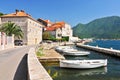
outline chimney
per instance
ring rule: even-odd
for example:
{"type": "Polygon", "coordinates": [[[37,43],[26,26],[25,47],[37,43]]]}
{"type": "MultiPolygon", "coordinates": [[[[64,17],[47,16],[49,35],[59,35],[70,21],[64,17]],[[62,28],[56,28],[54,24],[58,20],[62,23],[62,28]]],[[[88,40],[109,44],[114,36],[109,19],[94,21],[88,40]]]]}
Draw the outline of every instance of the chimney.
{"type": "Polygon", "coordinates": [[[21,10],[21,12],[26,12],[23,10],[21,10]]]}
{"type": "Polygon", "coordinates": [[[19,13],[19,10],[18,9],[14,10],[16,11],[16,15],[18,11],[19,13]]]}

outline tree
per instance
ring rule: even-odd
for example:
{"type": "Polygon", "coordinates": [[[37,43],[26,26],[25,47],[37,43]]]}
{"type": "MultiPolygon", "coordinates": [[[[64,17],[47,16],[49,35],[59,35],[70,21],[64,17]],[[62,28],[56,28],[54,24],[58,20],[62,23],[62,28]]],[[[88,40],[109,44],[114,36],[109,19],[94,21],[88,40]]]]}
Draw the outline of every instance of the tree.
{"type": "Polygon", "coordinates": [[[4,14],[0,12],[0,16],[3,16],[4,14]]]}
{"type": "Polygon", "coordinates": [[[0,26],[0,30],[1,32],[5,32],[7,36],[12,36],[12,34],[15,34],[13,35],[19,39],[23,38],[24,33],[23,32],[20,27],[21,26],[17,26],[15,23],[7,22],[9,23],[5,23],[0,26]]]}
{"type": "Polygon", "coordinates": [[[44,40],[48,40],[50,37],[51,36],[49,32],[45,31],[44,33],[43,31],[43,38],[44,40]]]}

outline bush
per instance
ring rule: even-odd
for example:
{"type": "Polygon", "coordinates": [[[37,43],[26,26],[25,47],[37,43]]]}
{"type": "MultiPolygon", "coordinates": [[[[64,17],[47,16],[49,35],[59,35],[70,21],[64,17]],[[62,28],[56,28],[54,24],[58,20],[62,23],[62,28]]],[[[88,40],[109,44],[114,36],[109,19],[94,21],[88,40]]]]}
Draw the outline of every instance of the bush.
{"type": "Polygon", "coordinates": [[[39,48],[37,52],[36,53],[37,57],[43,56],[44,55],[43,52],[43,48],[39,48]]]}
{"type": "Polygon", "coordinates": [[[56,41],[56,38],[53,36],[52,35],[49,39],[49,40],[54,41],[56,41]]]}
{"type": "Polygon", "coordinates": [[[62,36],[62,40],[67,41],[69,41],[69,37],[68,36],[64,36],[63,38],[62,36]]]}

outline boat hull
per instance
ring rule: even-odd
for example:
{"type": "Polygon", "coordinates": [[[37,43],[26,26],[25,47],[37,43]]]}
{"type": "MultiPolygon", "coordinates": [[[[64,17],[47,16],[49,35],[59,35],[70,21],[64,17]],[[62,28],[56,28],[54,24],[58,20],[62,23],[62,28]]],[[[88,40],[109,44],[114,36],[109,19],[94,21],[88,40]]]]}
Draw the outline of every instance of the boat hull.
{"type": "Polygon", "coordinates": [[[98,68],[99,67],[107,66],[107,60],[64,60],[60,61],[60,67],[68,68],[72,68],[83,69],[98,68]]]}
{"type": "Polygon", "coordinates": [[[54,49],[59,52],[63,52],[63,50],[69,49],[73,49],[69,46],[59,46],[54,49]]]}
{"type": "Polygon", "coordinates": [[[64,55],[73,56],[85,56],[90,54],[90,52],[80,51],[64,51],[64,55]]]}

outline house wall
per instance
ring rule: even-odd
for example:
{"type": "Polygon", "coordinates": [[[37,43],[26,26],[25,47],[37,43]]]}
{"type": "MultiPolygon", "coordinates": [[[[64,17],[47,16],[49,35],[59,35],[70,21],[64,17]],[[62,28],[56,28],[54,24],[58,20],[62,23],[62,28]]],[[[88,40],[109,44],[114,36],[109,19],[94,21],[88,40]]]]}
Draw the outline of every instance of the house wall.
{"type": "Polygon", "coordinates": [[[0,25],[1,23],[1,17],[0,19],[0,25]]]}
{"type": "Polygon", "coordinates": [[[62,28],[62,36],[67,36],[72,37],[72,30],[70,25],[69,24],[65,24],[65,27],[62,28]]]}
{"type": "Polygon", "coordinates": [[[56,38],[61,38],[62,36],[62,32],[61,28],[57,28],[59,29],[56,29],[56,38]]]}
{"type": "Polygon", "coordinates": [[[6,43],[5,45],[6,38],[5,40],[6,36],[5,33],[0,32],[0,50],[4,50],[6,43]]]}
{"type": "MultiPolygon", "coordinates": [[[[21,27],[22,31],[23,31],[24,35],[23,39],[22,39],[24,43],[27,43],[27,34],[26,36],[27,32],[27,18],[23,17],[24,18],[17,17],[19,18],[15,17],[12,17],[8,18],[10,17],[6,18],[8,17],[4,17],[0,20],[2,20],[2,23],[8,23],[6,22],[10,21],[21,27]]],[[[15,39],[17,39],[16,37],[15,39]]]]}
{"type": "Polygon", "coordinates": [[[58,39],[62,37],[62,32],[60,28],[59,28],[54,31],[48,31],[51,35],[58,39]],[[59,35],[60,35],[60,36],[59,37],[59,35]]]}
{"type": "Polygon", "coordinates": [[[28,24],[27,22],[28,25],[27,26],[28,30],[27,28],[28,35],[27,33],[28,43],[29,45],[34,44],[39,44],[42,40],[42,27],[44,27],[40,24],[30,19],[27,20],[28,24]]]}
{"type": "Polygon", "coordinates": [[[52,36],[56,37],[56,31],[48,31],[52,36]]]}
{"type": "MultiPolygon", "coordinates": [[[[34,20],[27,17],[3,17],[1,18],[2,22],[2,23],[6,23],[6,22],[10,21],[16,24],[21,27],[22,30],[24,34],[24,38],[22,39],[25,44],[29,45],[33,44],[37,44],[42,41],[42,25],[40,24],[34,20]]],[[[16,37],[15,39],[17,39],[16,37]]]]}
{"type": "Polygon", "coordinates": [[[8,49],[9,48],[13,48],[14,46],[14,35],[12,36],[6,36],[6,34],[2,32],[0,32],[0,50],[8,49]]]}

